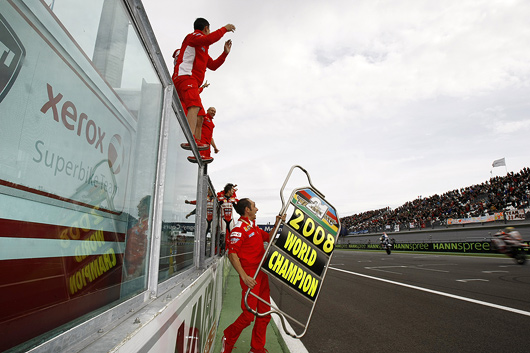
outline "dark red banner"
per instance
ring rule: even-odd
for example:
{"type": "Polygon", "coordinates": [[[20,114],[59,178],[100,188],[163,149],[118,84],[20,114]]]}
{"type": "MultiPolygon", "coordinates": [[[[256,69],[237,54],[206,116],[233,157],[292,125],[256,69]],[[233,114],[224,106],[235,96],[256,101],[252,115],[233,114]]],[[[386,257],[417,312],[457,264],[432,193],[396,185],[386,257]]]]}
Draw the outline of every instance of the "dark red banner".
{"type": "Polygon", "coordinates": [[[0,260],[0,302],[2,306],[0,313],[0,331],[4,337],[0,342],[0,352],[12,347],[119,299],[122,276],[123,250],[126,234],[100,230],[93,218],[85,215],[70,223],[77,225],[73,227],[0,219],[0,237],[7,246],[7,259],[0,260]],[[19,247],[30,244],[27,250],[28,255],[19,247]]]}

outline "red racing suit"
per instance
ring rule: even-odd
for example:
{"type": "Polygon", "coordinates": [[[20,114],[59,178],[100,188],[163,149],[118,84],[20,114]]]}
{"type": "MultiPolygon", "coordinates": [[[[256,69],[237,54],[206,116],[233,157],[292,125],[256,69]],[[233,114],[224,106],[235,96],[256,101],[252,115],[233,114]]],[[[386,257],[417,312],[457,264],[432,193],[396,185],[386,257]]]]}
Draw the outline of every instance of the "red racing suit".
{"type": "MultiPolygon", "coordinates": [[[[257,283],[251,291],[267,302],[270,302],[270,290],[268,277],[263,271],[259,271],[258,266],[265,252],[266,242],[269,242],[269,234],[255,225],[255,221],[251,221],[245,217],[241,217],[236,225],[230,234],[230,241],[228,245],[229,254],[236,253],[246,274],[253,277],[258,270],[259,272],[256,278],[257,283]]],[[[243,329],[250,325],[254,319],[254,315],[246,309],[244,298],[246,292],[248,288],[240,277],[240,283],[242,291],[241,307],[243,311],[233,324],[223,331],[229,346],[235,344],[243,329]]],[[[252,332],[251,346],[254,350],[258,351],[264,348],[266,341],[266,330],[271,318],[269,314],[268,316],[257,316],[252,332]]],[[[258,312],[262,313],[270,311],[270,306],[259,300],[250,293],[247,298],[247,303],[249,307],[258,312]]]]}
{"type": "Polygon", "coordinates": [[[207,196],[207,221],[210,222],[213,220],[214,202],[214,200],[213,196],[207,196]]]}
{"type": "MultiPolygon", "coordinates": [[[[206,206],[207,218],[206,217],[208,226],[207,225],[206,235],[211,229],[211,223],[213,219],[214,207],[214,200],[213,196],[208,195],[207,198],[206,206]]],[[[193,201],[189,201],[190,204],[196,205],[197,201],[195,200],[193,201]]]]}
{"type": "Polygon", "coordinates": [[[201,138],[200,142],[208,145],[209,146],[207,150],[201,151],[200,150],[200,155],[203,157],[211,157],[211,143],[213,136],[213,130],[215,126],[213,122],[213,117],[209,114],[207,113],[204,117],[201,133],[201,138]]]}
{"type": "Polygon", "coordinates": [[[237,198],[235,193],[230,197],[227,198],[224,193],[224,191],[221,191],[216,194],[221,205],[223,215],[223,219],[227,222],[231,222],[232,220],[232,204],[236,203],[239,201],[237,198]]]}
{"type": "Polygon", "coordinates": [[[220,204],[221,210],[226,227],[225,236],[225,243],[228,246],[230,230],[230,224],[232,220],[232,212],[233,214],[232,204],[236,203],[239,201],[236,197],[235,193],[230,197],[227,198],[224,193],[224,191],[217,192],[217,196],[220,204]]]}

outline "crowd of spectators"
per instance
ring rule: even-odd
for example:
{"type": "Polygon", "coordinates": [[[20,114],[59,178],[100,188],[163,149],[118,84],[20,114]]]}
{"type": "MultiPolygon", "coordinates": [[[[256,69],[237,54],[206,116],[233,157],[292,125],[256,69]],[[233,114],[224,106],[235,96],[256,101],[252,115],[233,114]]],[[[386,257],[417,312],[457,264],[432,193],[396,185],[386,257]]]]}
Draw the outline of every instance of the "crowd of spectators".
{"type": "Polygon", "coordinates": [[[458,219],[483,216],[506,210],[517,209],[524,209],[529,207],[530,184],[530,168],[524,168],[516,174],[512,172],[503,177],[494,177],[483,183],[450,191],[440,195],[435,195],[426,198],[420,197],[394,209],[388,207],[347,216],[340,219],[342,227],[350,233],[362,233],[370,231],[381,231],[387,229],[395,229],[396,225],[401,229],[429,227],[434,224],[445,224],[448,219],[458,219]]]}

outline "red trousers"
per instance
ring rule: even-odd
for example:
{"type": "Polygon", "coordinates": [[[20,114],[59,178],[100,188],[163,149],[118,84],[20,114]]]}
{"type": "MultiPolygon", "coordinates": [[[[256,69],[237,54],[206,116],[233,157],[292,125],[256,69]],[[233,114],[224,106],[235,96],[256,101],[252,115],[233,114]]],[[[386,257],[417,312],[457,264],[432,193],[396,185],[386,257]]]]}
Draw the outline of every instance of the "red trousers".
{"type": "MultiPolygon", "coordinates": [[[[255,350],[263,349],[266,342],[266,334],[267,326],[271,319],[270,315],[261,317],[255,315],[248,311],[245,305],[244,298],[246,292],[248,288],[240,278],[240,283],[242,291],[241,307],[243,311],[233,324],[224,330],[227,345],[234,345],[239,337],[242,331],[252,323],[256,316],[256,321],[253,326],[251,342],[251,347],[255,350]]],[[[251,291],[251,292],[270,303],[270,291],[268,277],[266,274],[260,271],[256,279],[257,283],[251,291]]],[[[269,312],[270,306],[262,302],[249,293],[247,300],[248,306],[259,313],[269,312]]],[[[256,269],[244,269],[249,276],[254,276],[256,269]]]]}
{"type": "MultiPolygon", "coordinates": [[[[203,157],[210,158],[211,156],[211,149],[210,144],[207,145],[209,145],[207,150],[205,150],[199,151],[199,152],[202,158],[203,157]]],[[[202,141],[204,140],[202,140],[200,141],[203,143],[206,143],[202,141]]]]}

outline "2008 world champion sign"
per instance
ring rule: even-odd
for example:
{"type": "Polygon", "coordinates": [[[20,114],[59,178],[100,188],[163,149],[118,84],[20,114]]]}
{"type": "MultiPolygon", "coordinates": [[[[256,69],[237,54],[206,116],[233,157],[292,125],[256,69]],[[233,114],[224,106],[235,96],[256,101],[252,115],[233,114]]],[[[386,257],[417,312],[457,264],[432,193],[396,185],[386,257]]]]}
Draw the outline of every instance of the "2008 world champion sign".
{"type": "Polygon", "coordinates": [[[329,211],[329,206],[310,189],[303,189],[296,192],[291,202],[297,206],[290,219],[284,226],[280,235],[269,249],[268,255],[262,266],[264,270],[280,279],[286,284],[311,300],[315,299],[321,284],[322,276],[324,270],[334,249],[335,237],[338,229],[337,225],[336,213],[329,211]],[[318,218],[318,214],[325,215],[329,218],[318,218]],[[335,221],[328,222],[328,219],[335,221]]]}
{"type": "MultiPolygon", "coordinates": [[[[326,201],[323,194],[313,187],[308,173],[302,168],[298,166],[293,166],[282,188],[281,194],[283,205],[280,215],[285,215],[289,208],[293,210],[289,219],[282,225],[282,232],[271,241],[262,260],[260,269],[277,279],[293,295],[307,299],[312,306],[308,314],[304,319],[306,323],[294,319],[279,306],[271,305],[272,309],[270,313],[276,313],[281,317],[284,330],[290,335],[296,338],[302,337],[305,333],[320,291],[335,245],[340,229],[339,219],[335,208],[326,201]],[[294,168],[299,168],[306,173],[311,186],[294,189],[288,203],[283,202],[283,190],[294,168]],[[286,317],[303,327],[303,333],[290,333],[285,324],[286,317]]],[[[269,314],[253,312],[256,316],[269,314]]],[[[247,290],[247,295],[254,295],[247,290]]]]}

